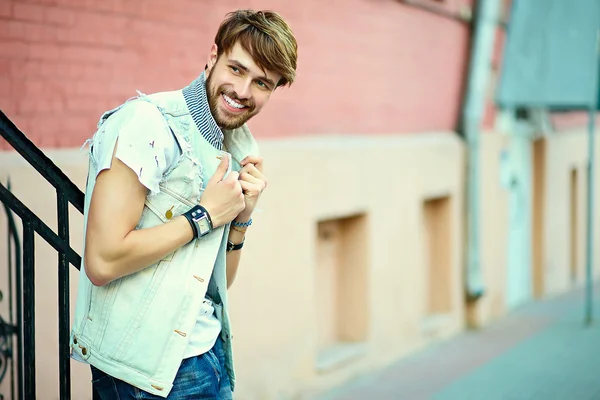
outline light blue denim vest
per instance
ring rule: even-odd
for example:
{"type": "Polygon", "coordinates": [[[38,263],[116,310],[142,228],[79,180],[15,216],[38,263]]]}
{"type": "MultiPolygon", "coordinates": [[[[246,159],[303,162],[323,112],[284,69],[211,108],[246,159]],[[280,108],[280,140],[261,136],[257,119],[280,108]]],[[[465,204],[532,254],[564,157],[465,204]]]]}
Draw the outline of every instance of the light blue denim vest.
{"type": "MultiPolygon", "coordinates": [[[[226,268],[226,239],[229,233],[229,224],[217,228],[207,236],[192,241],[156,263],[138,272],[116,280],[103,287],[94,286],[89,280],[82,264],[70,343],[72,352],[108,374],[161,397],[167,397],[170,391],[204,298],[208,294],[214,302],[215,312],[222,325],[221,335],[226,356],[226,367],[233,390],[235,383],[228,304],[226,268]]],[[[140,96],[129,101],[146,101],[153,105],[149,112],[160,112],[166,121],[165,129],[170,129],[183,153],[176,164],[166,171],[160,184],[160,193],[147,195],[142,216],[136,229],[147,228],[162,224],[188,210],[198,202],[207,183],[214,173],[222,156],[231,156],[230,169],[241,170],[239,162],[248,155],[258,155],[258,146],[246,126],[224,133],[224,152],[217,150],[203,138],[192,119],[181,90],[140,96]]],[[[98,124],[98,130],[91,142],[90,160],[84,212],[84,224],[86,225],[91,196],[96,178],[96,168],[93,152],[94,141],[101,140],[103,125],[107,118],[123,106],[105,112],[98,124]]]]}

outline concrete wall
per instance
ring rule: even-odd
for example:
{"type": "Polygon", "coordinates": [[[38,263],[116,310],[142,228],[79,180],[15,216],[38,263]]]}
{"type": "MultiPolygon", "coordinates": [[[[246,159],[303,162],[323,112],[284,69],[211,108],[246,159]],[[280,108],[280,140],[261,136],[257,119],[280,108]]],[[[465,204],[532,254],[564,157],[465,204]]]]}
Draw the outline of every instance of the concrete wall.
{"type": "MultiPolygon", "coordinates": [[[[543,193],[545,203],[544,216],[544,223],[541,231],[543,251],[542,265],[544,269],[542,285],[546,295],[555,295],[582,284],[585,280],[585,268],[586,260],[585,247],[586,239],[587,169],[588,139],[585,129],[572,129],[554,135],[545,140],[545,193],[543,193]]],[[[597,251],[600,232],[600,213],[598,209],[598,167],[596,175],[594,234],[596,239],[594,247],[595,257],[593,268],[595,277],[600,276],[600,259],[597,251]]],[[[600,154],[600,145],[596,137],[596,161],[600,154]]]]}
{"type": "MultiPolygon", "coordinates": [[[[548,298],[584,285],[586,259],[585,248],[587,219],[586,203],[587,189],[587,169],[588,141],[586,129],[572,127],[535,140],[532,149],[532,190],[533,194],[532,233],[532,290],[535,298],[548,298]]],[[[482,222],[481,253],[486,293],[476,304],[467,306],[468,322],[478,327],[508,312],[506,303],[509,221],[510,210],[508,189],[501,184],[500,153],[508,148],[510,137],[505,133],[489,132],[482,137],[481,160],[482,173],[481,192],[482,222]]],[[[595,244],[600,236],[600,217],[596,211],[594,221],[595,244]]],[[[600,277],[600,260],[596,254],[594,258],[593,271],[594,280],[600,277]]],[[[596,139],[596,158],[600,153],[600,145],[596,139]]],[[[600,170],[596,163],[596,177],[600,170]]]]}
{"type": "MultiPolygon", "coordinates": [[[[285,399],[300,394],[310,394],[384,365],[463,329],[468,319],[482,325],[505,313],[508,194],[500,183],[499,154],[507,144],[507,136],[491,132],[482,137],[482,261],[487,294],[469,309],[463,302],[465,148],[455,135],[444,132],[414,135],[353,137],[332,136],[260,141],[270,182],[248,238],[239,275],[231,291],[236,355],[239,378],[238,399],[285,399]]],[[[571,167],[584,165],[586,137],[582,132],[559,133],[546,139],[546,179],[543,239],[543,296],[550,296],[570,290],[568,222],[570,217],[568,185],[571,167]]],[[[54,251],[38,239],[36,246],[36,338],[38,393],[57,393],[57,263],[54,251]]],[[[16,154],[2,153],[0,161],[3,182],[10,173],[15,193],[51,226],[55,227],[55,194],[16,154]]],[[[75,150],[53,150],[46,152],[82,188],[86,171],[85,155],[75,150]]],[[[73,361],[73,398],[88,398],[89,373],[86,367],[73,361]]],[[[72,248],[80,252],[82,218],[73,211],[71,225],[72,248]]],[[[578,243],[578,285],[582,283],[583,244],[578,243]]],[[[578,207],[579,237],[584,240],[584,206],[578,207]]],[[[6,254],[6,234],[4,229],[0,230],[0,254],[6,254]]],[[[6,276],[6,257],[0,257],[0,276],[6,276]]],[[[73,268],[71,294],[74,299],[77,277],[73,268]]],[[[0,303],[0,314],[7,317],[7,301],[0,303]]],[[[0,280],[0,290],[7,292],[5,279],[0,280]]],[[[8,376],[0,390],[7,393],[8,376]]],[[[0,213],[0,226],[5,226],[5,216],[0,213]]],[[[581,181],[578,191],[585,192],[585,182],[581,181]]]]}
{"type": "Polygon", "coordinates": [[[481,138],[480,164],[481,168],[480,196],[481,208],[481,235],[480,240],[481,250],[481,264],[484,282],[484,296],[473,304],[469,304],[468,311],[468,321],[470,325],[481,326],[498,317],[504,315],[506,311],[507,261],[509,203],[508,198],[508,192],[501,184],[500,152],[508,147],[508,136],[493,132],[486,132],[481,138]]]}
{"type": "MultiPolygon", "coordinates": [[[[463,145],[455,135],[448,133],[385,137],[328,137],[261,141],[270,183],[248,237],[239,274],[231,292],[240,399],[290,398],[292,394],[327,387],[359,372],[382,366],[437,339],[459,332],[463,327],[462,279],[464,155],[463,145]],[[430,255],[438,253],[444,257],[432,259],[430,255]],[[356,257],[347,257],[354,249],[356,257]]],[[[38,239],[36,243],[36,339],[38,394],[57,393],[57,263],[54,251],[38,239]]],[[[55,195],[16,154],[3,153],[1,158],[2,181],[10,173],[14,193],[51,226],[55,226],[55,195]]],[[[51,158],[82,188],[87,167],[84,155],[76,150],[47,151],[51,158]]],[[[89,388],[89,373],[86,368],[73,362],[73,398],[86,398],[89,388]]],[[[75,211],[71,223],[73,249],[81,251],[82,220],[75,211]]],[[[0,230],[0,253],[6,254],[6,232],[0,230]]],[[[0,260],[0,275],[6,276],[6,261],[3,256],[0,260]]],[[[77,276],[73,274],[71,295],[75,299],[77,276]]],[[[2,301],[0,313],[8,316],[7,303],[2,301]]],[[[6,293],[6,281],[1,279],[0,289],[6,293]]],[[[5,215],[0,215],[0,226],[5,226],[5,215]]],[[[0,390],[6,393],[8,376],[0,390]]]]}

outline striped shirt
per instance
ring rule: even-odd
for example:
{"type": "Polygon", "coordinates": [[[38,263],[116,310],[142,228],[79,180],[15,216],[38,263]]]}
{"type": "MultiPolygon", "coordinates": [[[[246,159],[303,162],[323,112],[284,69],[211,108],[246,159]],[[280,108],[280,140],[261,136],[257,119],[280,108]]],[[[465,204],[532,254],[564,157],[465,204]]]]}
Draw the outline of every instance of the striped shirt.
{"type": "Polygon", "coordinates": [[[206,140],[218,150],[222,150],[223,144],[223,133],[217,124],[210,110],[206,88],[206,76],[204,70],[198,78],[189,85],[183,89],[183,94],[186,104],[195,123],[198,129],[206,140]]]}

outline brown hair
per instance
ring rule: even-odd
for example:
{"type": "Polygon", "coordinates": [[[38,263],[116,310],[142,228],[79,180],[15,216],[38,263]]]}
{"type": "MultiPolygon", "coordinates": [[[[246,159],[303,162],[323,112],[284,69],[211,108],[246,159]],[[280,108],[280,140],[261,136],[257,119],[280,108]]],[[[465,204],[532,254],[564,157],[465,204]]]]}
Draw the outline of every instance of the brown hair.
{"type": "Polygon", "coordinates": [[[239,10],[227,14],[226,19],[221,23],[215,38],[219,56],[230,51],[237,42],[251,55],[258,66],[266,70],[275,72],[282,76],[277,86],[291,85],[295,78],[297,62],[297,43],[292,31],[288,25],[278,13],[268,11],[239,10]]]}

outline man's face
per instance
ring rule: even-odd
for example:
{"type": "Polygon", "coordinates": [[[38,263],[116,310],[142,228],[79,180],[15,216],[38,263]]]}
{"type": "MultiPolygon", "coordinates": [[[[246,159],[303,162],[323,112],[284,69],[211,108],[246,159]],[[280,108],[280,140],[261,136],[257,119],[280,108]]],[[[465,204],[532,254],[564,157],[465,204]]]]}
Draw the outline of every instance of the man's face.
{"type": "Polygon", "coordinates": [[[208,77],[206,83],[208,99],[211,112],[219,127],[226,129],[234,129],[241,126],[252,117],[257,114],[267,102],[281,76],[271,71],[264,71],[256,65],[250,54],[243,49],[237,42],[229,53],[223,53],[215,62],[216,54],[216,46],[211,53],[212,63],[209,59],[208,77]]]}

